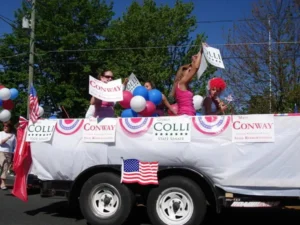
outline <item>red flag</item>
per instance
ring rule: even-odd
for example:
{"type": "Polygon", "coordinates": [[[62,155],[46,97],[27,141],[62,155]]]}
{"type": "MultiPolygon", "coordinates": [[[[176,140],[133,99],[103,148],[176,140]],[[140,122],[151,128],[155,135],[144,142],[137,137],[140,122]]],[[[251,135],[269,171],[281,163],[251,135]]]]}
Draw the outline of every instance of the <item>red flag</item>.
{"type": "Polygon", "coordinates": [[[25,141],[26,139],[26,131],[28,123],[28,122],[25,118],[21,117],[20,116],[19,122],[19,126],[17,130],[17,141],[14,158],[13,168],[15,173],[15,177],[14,186],[12,192],[12,194],[23,201],[28,201],[27,188],[27,178],[32,162],[30,146],[30,143],[25,141]]]}

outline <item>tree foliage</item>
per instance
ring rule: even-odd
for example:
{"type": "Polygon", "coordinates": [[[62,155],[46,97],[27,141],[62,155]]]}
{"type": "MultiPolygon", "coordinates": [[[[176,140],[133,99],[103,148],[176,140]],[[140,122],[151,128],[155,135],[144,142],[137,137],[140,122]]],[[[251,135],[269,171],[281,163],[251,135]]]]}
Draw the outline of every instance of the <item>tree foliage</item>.
{"type": "Polygon", "coordinates": [[[263,0],[253,6],[252,12],[253,18],[245,22],[235,25],[229,34],[228,38],[227,53],[229,57],[225,74],[229,86],[233,90],[240,108],[243,106],[248,108],[250,113],[270,113],[270,101],[271,103],[271,112],[285,112],[290,110],[295,103],[300,104],[299,98],[294,93],[298,93],[300,78],[299,68],[300,64],[299,51],[300,46],[299,41],[300,34],[299,27],[300,22],[297,8],[294,0],[263,0]]]}
{"type": "MultiPolygon", "coordinates": [[[[121,17],[113,20],[113,2],[108,3],[104,0],[75,0],[71,1],[63,0],[39,0],[36,4],[36,13],[34,83],[41,103],[55,111],[58,106],[64,106],[70,117],[83,117],[89,103],[88,84],[89,75],[94,75],[101,70],[108,69],[112,70],[117,78],[126,78],[131,72],[135,73],[141,82],[149,80],[155,83],[158,89],[162,91],[167,96],[171,87],[175,72],[180,65],[191,61],[191,56],[199,51],[201,43],[206,37],[200,33],[195,39],[189,34],[196,29],[196,19],[192,15],[193,3],[184,3],[178,0],[173,7],[166,5],[156,5],[154,0],[134,1],[121,17]]],[[[0,63],[4,68],[4,73],[1,77],[1,83],[9,87],[17,87],[21,93],[16,111],[16,115],[26,115],[26,110],[28,78],[29,30],[23,29],[21,22],[23,17],[30,15],[31,6],[24,2],[22,6],[15,14],[16,23],[12,33],[4,36],[0,41],[0,63]]],[[[205,79],[215,70],[211,67],[202,78],[205,79]]],[[[193,86],[194,90],[199,90],[199,81],[195,81],[193,86]]]]}

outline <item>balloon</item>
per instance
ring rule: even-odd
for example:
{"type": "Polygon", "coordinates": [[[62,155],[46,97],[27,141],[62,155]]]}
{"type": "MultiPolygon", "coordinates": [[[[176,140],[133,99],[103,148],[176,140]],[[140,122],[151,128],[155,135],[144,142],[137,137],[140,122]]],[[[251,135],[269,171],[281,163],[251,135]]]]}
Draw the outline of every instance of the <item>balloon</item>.
{"type": "Polygon", "coordinates": [[[130,104],[130,106],[132,110],[138,113],[139,112],[143,111],[145,109],[146,105],[146,101],[144,97],[140,96],[135,96],[131,99],[130,104]]]}
{"type": "Polygon", "coordinates": [[[119,102],[120,105],[125,109],[131,108],[130,107],[130,102],[133,97],[132,93],[129,91],[123,91],[123,100],[119,102]]]}
{"type": "Polygon", "coordinates": [[[142,96],[145,100],[149,100],[148,91],[144,86],[137,86],[133,91],[133,96],[142,96]]]}
{"type": "Polygon", "coordinates": [[[0,121],[5,122],[9,121],[11,117],[11,114],[9,110],[3,109],[2,111],[1,109],[0,116],[0,121]]]}
{"type": "Polygon", "coordinates": [[[146,117],[151,116],[155,111],[156,107],[154,103],[150,101],[147,101],[146,104],[146,106],[144,110],[139,113],[141,116],[146,117]]]}
{"type": "Polygon", "coordinates": [[[4,88],[0,89],[0,99],[4,101],[9,100],[11,96],[10,90],[7,88],[4,88]]]}
{"type": "MultiPolygon", "coordinates": [[[[178,112],[178,107],[177,103],[173,104],[170,106],[176,111],[174,112],[178,112]]],[[[169,110],[168,109],[168,114],[171,116],[175,116],[175,114],[174,114],[169,110]]]]}
{"type": "Polygon", "coordinates": [[[137,113],[135,112],[131,109],[126,109],[122,111],[121,116],[122,118],[131,117],[137,117],[137,113]]]}
{"type": "Polygon", "coordinates": [[[196,116],[201,116],[202,114],[200,112],[196,112],[196,116]]]}
{"type": "Polygon", "coordinates": [[[195,110],[198,110],[202,108],[203,97],[199,95],[194,95],[193,98],[193,102],[195,110]]]}
{"type": "Polygon", "coordinates": [[[57,119],[57,116],[56,115],[52,115],[48,118],[51,119],[57,119]]]}
{"type": "Polygon", "coordinates": [[[0,98],[0,106],[4,105],[3,104],[3,102],[0,98]]]}
{"type": "Polygon", "coordinates": [[[151,90],[148,92],[149,100],[150,101],[154,103],[156,105],[160,104],[162,100],[162,94],[159,90],[155,89],[151,90]]]}
{"type": "Polygon", "coordinates": [[[43,107],[39,106],[39,112],[38,113],[39,117],[42,117],[44,113],[44,111],[43,107]]]}
{"type": "Polygon", "coordinates": [[[10,99],[13,100],[17,98],[19,94],[18,90],[14,88],[11,88],[10,91],[11,95],[10,99]]]}
{"type": "Polygon", "coordinates": [[[5,88],[5,86],[1,85],[0,84],[0,89],[5,88]]]}
{"type": "Polygon", "coordinates": [[[14,106],[14,104],[12,100],[7,100],[2,102],[2,107],[7,110],[12,110],[14,106]]]}

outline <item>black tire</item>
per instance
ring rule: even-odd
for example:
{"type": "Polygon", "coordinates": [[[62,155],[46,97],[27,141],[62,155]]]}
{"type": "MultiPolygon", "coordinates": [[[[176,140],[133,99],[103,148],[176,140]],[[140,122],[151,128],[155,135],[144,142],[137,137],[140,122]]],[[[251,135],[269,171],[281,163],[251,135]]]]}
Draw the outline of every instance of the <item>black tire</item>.
{"type": "MultiPolygon", "coordinates": [[[[205,195],[199,186],[193,180],[180,176],[170,176],[163,179],[159,181],[159,186],[155,188],[151,189],[147,201],[147,209],[148,215],[152,223],[156,225],[171,225],[175,224],[186,225],[200,225],[202,222],[205,216],[207,208],[205,195]],[[166,221],[169,214],[175,211],[176,205],[172,204],[163,204],[160,200],[162,196],[166,197],[168,193],[172,193],[176,196],[175,200],[176,204],[179,203],[179,209],[175,212],[182,213],[187,213],[190,215],[185,217],[187,221],[184,221],[184,216],[181,215],[181,222],[179,216],[176,223],[170,220],[166,221]],[[183,197],[184,196],[191,200],[192,204],[184,204],[183,197]],[[188,211],[191,207],[193,203],[193,212],[188,211]],[[170,190],[170,192],[164,194],[164,192],[170,190]],[[164,222],[162,218],[166,218],[164,222]],[[160,218],[159,214],[163,215],[160,218]],[[181,194],[174,194],[176,192],[181,194]],[[165,209],[166,205],[169,207],[165,209]],[[173,210],[172,212],[168,210],[173,210]]],[[[170,203],[171,198],[164,201],[170,203]]],[[[174,198],[171,202],[173,203],[174,198]]]]}
{"type": "Polygon", "coordinates": [[[119,225],[123,224],[128,217],[131,211],[134,201],[134,196],[131,190],[125,185],[119,182],[121,178],[117,175],[113,173],[100,173],[93,176],[86,181],[82,188],[79,199],[81,212],[86,220],[92,225],[119,225]],[[112,207],[107,210],[101,210],[97,212],[93,206],[93,202],[96,204],[103,206],[105,201],[106,201],[107,206],[112,207]],[[95,196],[97,192],[98,194],[100,200],[94,202],[92,198],[95,193],[95,196]],[[99,213],[107,213],[112,208],[113,214],[104,216],[99,213]],[[105,189],[106,193],[107,194],[103,194],[105,189]],[[114,202],[117,198],[119,200],[114,202]],[[110,198],[113,201],[109,201],[110,198]],[[115,203],[119,201],[119,204],[115,203]]]}

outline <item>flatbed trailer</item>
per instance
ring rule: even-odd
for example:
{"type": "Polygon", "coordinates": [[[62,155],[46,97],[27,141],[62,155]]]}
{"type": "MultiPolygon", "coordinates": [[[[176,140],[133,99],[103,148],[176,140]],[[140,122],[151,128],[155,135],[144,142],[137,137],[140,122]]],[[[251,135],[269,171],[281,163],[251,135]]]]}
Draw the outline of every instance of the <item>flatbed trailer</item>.
{"type": "Polygon", "coordinates": [[[284,114],[280,115],[255,115],[257,120],[263,121],[266,116],[272,117],[274,121],[272,128],[274,132],[273,141],[267,142],[239,142],[233,141],[234,135],[233,130],[238,128],[233,116],[217,116],[142,118],[116,118],[115,142],[106,143],[85,142],[83,136],[84,129],[89,129],[87,119],[59,119],[56,124],[52,139],[48,142],[31,142],[31,148],[33,164],[31,173],[37,177],[41,186],[41,192],[44,196],[57,194],[66,196],[71,206],[79,206],[84,217],[91,225],[113,225],[122,224],[128,217],[136,204],[144,204],[147,208],[147,212],[152,224],[159,225],[190,225],[196,225],[202,223],[207,211],[207,207],[211,207],[219,214],[224,207],[278,207],[299,204],[300,188],[300,134],[300,116],[296,114],[284,114]],[[123,170],[122,163],[124,159],[135,159],[145,162],[159,162],[159,168],[157,172],[158,185],[141,185],[137,183],[127,184],[121,183],[121,179],[123,170]],[[173,139],[165,139],[172,134],[173,139]],[[162,135],[161,140],[157,136],[162,135]]]}

